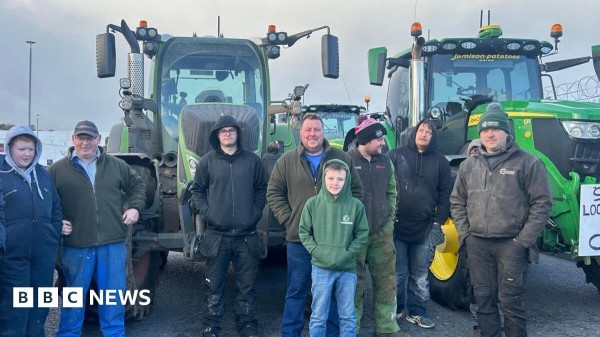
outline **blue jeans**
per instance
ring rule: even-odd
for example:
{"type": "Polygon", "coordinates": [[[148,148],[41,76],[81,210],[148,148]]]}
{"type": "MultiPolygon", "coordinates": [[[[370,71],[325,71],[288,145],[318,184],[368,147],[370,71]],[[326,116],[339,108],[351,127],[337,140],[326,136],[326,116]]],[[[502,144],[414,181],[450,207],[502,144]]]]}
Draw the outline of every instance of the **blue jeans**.
{"type": "Polygon", "coordinates": [[[427,304],[430,296],[428,280],[428,271],[430,264],[431,242],[428,236],[423,243],[408,243],[395,239],[394,243],[397,255],[396,262],[397,298],[397,313],[401,313],[406,306],[410,315],[427,317],[427,304]]]}
{"type": "MultiPolygon", "coordinates": [[[[83,287],[84,303],[88,302],[87,295],[91,280],[95,282],[98,290],[117,290],[126,291],[126,268],[127,248],[125,242],[121,242],[86,248],[62,247],[61,255],[64,276],[68,287],[83,287]]],[[[98,309],[100,329],[105,337],[125,337],[124,321],[125,309],[122,303],[117,299],[117,305],[99,305],[98,309]]],[[[61,310],[61,317],[57,337],[80,337],[85,308],[63,308],[61,310]]]]}
{"type": "MultiPolygon", "coordinates": [[[[298,242],[287,242],[287,289],[284,308],[281,331],[282,337],[300,337],[304,326],[304,311],[305,303],[311,280],[311,256],[302,244],[298,242]]],[[[330,317],[327,323],[327,336],[339,336],[339,320],[337,316],[337,301],[332,297],[329,313],[330,317]]]]}
{"type": "Polygon", "coordinates": [[[332,295],[335,291],[335,297],[337,301],[339,320],[340,336],[345,337],[356,337],[356,317],[354,307],[354,298],[357,282],[357,273],[329,270],[312,265],[312,292],[313,296],[312,311],[309,327],[310,327],[310,337],[320,337],[325,336],[326,328],[326,322],[328,318],[332,295]]]}

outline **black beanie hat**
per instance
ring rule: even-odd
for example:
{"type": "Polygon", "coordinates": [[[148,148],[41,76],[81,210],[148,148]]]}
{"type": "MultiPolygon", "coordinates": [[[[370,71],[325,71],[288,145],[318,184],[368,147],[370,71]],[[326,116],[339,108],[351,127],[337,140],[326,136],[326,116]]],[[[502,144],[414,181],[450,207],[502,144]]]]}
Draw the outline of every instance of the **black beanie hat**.
{"type": "Polygon", "coordinates": [[[486,129],[499,129],[504,131],[508,134],[510,134],[510,129],[508,120],[508,116],[503,109],[501,104],[497,102],[492,102],[487,106],[486,111],[480,118],[478,125],[478,133],[486,129]]]}
{"type": "Polygon", "coordinates": [[[373,140],[385,136],[387,133],[385,127],[374,119],[368,118],[355,127],[355,132],[359,145],[364,145],[373,140]]]}

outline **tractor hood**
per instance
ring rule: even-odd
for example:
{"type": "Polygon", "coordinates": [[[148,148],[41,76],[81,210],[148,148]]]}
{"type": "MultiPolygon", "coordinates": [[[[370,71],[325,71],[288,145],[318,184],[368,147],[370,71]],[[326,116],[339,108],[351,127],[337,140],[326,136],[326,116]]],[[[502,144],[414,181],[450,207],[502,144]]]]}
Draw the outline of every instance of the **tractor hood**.
{"type": "MultiPolygon", "coordinates": [[[[568,120],[579,120],[600,121],[600,104],[589,102],[578,102],[559,100],[534,100],[530,101],[507,101],[501,102],[502,106],[509,115],[510,118],[528,117],[533,118],[554,118],[568,120]]],[[[487,105],[479,105],[473,112],[469,120],[469,126],[477,125],[480,116],[484,112],[487,105]]]]}

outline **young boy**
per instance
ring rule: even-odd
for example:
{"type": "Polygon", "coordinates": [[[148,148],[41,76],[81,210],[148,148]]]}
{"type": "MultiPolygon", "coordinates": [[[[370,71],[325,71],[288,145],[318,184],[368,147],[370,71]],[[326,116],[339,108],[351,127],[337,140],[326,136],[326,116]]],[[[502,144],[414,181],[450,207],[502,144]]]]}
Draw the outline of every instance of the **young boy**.
{"type": "Polygon", "coordinates": [[[368,241],[368,226],[366,214],[363,204],[351,195],[349,167],[341,160],[333,159],[326,162],[323,169],[323,186],[318,194],[308,200],[303,210],[300,221],[299,235],[303,244],[311,255],[312,273],[312,312],[309,325],[311,337],[318,337],[325,336],[326,323],[333,289],[335,289],[335,297],[337,301],[340,324],[340,336],[349,337],[356,337],[356,318],[354,308],[354,298],[357,280],[356,271],[356,256],[368,241]]]}

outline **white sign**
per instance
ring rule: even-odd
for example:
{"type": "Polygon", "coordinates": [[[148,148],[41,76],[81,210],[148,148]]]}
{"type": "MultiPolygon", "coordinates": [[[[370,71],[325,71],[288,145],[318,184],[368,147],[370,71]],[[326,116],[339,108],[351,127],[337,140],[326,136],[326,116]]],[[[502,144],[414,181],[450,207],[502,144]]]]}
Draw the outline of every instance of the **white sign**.
{"type": "Polygon", "coordinates": [[[596,184],[592,185],[581,185],[580,200],[580,217],[579,240],[579,256],[600,256],[600,184],[596,184]]]}

